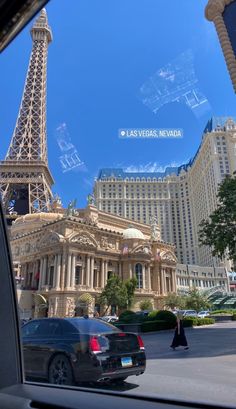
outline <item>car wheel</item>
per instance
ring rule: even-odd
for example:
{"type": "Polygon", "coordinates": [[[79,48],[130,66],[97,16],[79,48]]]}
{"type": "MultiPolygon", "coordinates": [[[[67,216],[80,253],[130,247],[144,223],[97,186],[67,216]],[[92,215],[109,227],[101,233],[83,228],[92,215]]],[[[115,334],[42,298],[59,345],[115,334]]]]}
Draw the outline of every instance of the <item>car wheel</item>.
{"type": "Polygon", "coordinates": [[[73,373],[71,365],[68,359],[65,355],[61,354],[57,354],[52,360],[49,366],[48,373],[48,379],[49,383],[53,384],[66,385],[73,385],[74,381],[73,373]]]}

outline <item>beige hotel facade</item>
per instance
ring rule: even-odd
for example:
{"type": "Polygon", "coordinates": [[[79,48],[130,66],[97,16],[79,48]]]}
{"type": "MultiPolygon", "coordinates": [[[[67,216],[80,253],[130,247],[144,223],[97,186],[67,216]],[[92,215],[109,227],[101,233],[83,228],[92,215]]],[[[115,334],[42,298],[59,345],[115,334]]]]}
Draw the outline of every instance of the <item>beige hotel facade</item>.
{"type": "Polygon", "coordinates": [[[99,211],[94,205],[89,205],[84,209],[68,214],[66,210],[62,208],[58,202],[54,202],[52,211],[47,213],[28,214],[19,217],[13,222],[10,232],[10,240],[15,269],[18,297],[22,316],[45,316],[74,316],[76,310],[79,315],[86,313],[93,314],[96,309],[101,313],[105,307],[99,304],[99,297],[111,275],[118,275],[123,281],[136,276],[137,280],[133,310],[139,310],[141,300],[150,300],[154,308],[159,308],[162,304],[162,300],[168,293],[177,291],[176,282],[176,266],[177,260],[173,246],[162,241],[158,226],[154,223],[151,227],[141,223],[133,222],[131,227],[126,219],[99,211]]]}
{"type": "Polygon", "coordinates": [[[236,123],[234,119],[223,117],[213,117],[207,124],[203,134],[201,144],[193,159],[178,167],[167,167],[164,173],[158,172],[154,173],[126,172],[122,169],[101,169],[95,182],[94,189],[95,202],[99,210],[115,214],[136,221],[148,224],[153,216],[157,218],[161,231],[161,236],[165,242],[173,243],[176,247],[176,253],[179,263],[214,267],[225,266],[225,264],[212,257],[209,247],[199,247],[198,235],[199,223],[213,212],[217,204],[217,193],[219,184],[224,178],[227,173],[232,175],[236,168],[236,123]]]}

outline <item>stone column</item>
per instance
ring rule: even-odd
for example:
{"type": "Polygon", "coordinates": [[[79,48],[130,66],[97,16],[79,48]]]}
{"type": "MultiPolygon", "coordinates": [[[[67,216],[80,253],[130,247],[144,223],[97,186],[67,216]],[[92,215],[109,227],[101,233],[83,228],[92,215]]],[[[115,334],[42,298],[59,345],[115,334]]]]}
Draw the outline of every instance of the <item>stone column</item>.
{"type": "Polygon", "coordinates": [[[150,265],[148,265],[147,270],[147,276],[148,290],[151,290],[151,272],[150,265]]]}
{"type": "Polygon", "coordinates": [[[62,260],[61,275],[61,288],[63,291],[65,287],[65,283],[66,267],[66,258],[67,250],[65,246],[63,246],[62,260]]]}
{"type": "Polygon", "coordinates": [[[74,253],[72,256],[71,272],[71,283],[70,285],[72,289],[75,289],[75,270],[76,256],[74,253]]]}
{"type": "Polygon", "coordinates": [[[105,263],[103,259],[101,261],[101,288],[103,289],[105,285],[105,263]]]}
{"type": "Polygon", "coordinates": [[[146,289],[146,268],[145,264],[142,264],[142,272],[143,278],[142,276],[143,280],[143,289],[146,289]]]}
{"type": "Polygon", "coordinates": [[[94,287],[94,258],[95,257],[91,256],[90,272],[90,286],[92,290],[94,287]]]}
{"type": "Polygon", "coordinates": [[[131,279],[133,276],[132,265],[130,262],[129,267],[129,278],[131,279]]]}
{"type": "Polygon", "coordinates": [[[57,268],[57,260],[58,256],[56,253],[54,256],[54,262],[53,277],[53,288],[57,287],[56,286],[56,282],[57,268]]]}
{"type": "Polygon", "coordinates": [[[104,277],[105,275],[104,282],[104,287],[107,283],[108,277],[108,262],[109,261],[105,260],[105,268],[104,277]]]}
{"type": "Polygon", "coordinates": [[[62,257],[61,254],[58,254],[57,257],[57,264],[56,279],[55,286],[58,291],[60,289],[60,285],[61,271],[61,261],[62,257]]]}
{"type": "Polygon", "coordinates": [[[176,271],[175,269],[171,269],[172,281],[172,286],[173,292],[176,292],[177,291],[176,276],[176,271]]]}
{"type": "Polygon", "coordinates": [[[166,270],[167,269],[163,268],[163,288],[165,296],[167,292],[167,288],[166,275],[166,270]]]}
{"type": "Polygon", "coordinates": [[[80,285],[84,285],[84,283],[85,269],[84,264],[82,264],[81,275],[80,281],[80,285]]]}
{"type": "Polygon", "coordinates": [[[47,261],[47,257],[44,257],[43,262],[43,267],[42,282],[42,286],[45,286],[46,284],[46,277],[47,261]]]}
{"type": "Polygon", "coordinates": [[[164,274],[164,270],[165,269],[161,268],[160,279],[161,295],[164,295],[165,291],[165,285],[164,281],[165,279],[164,274]]]}
{"type": "Polygon", "coordinates": [[[40,274],[39,279],[38,290],[40,291],[42,287],[43,270],[43,266],[44,258],[41,258],[40,261],[40,274]]]}
{"type": "Polygon", "coordinates": [[[90,256],[87,255],[87,259],[86,270],[86,286],[89,286],[90,280],[90,256]]]}
{"type": "Polygon", "coordinates": [[[70,287],[71,271],[71,255],[69,252],[67,256],[67,261],[66,276],[66,289],[69,289],[70,287]]]}

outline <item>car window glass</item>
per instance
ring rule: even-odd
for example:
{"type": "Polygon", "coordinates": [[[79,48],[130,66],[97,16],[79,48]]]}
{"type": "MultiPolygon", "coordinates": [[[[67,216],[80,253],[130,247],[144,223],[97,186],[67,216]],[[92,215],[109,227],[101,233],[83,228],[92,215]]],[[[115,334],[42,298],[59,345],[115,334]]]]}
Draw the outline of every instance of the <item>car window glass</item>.
{"type": "Polygon", "coordinates": [[[34,336],[36,334],[39,327],[40,323],[39,321],[34,321],[36,322],[31,322],[24,325],[22,329],[22,335],[25,336],[34,336]]]}
{"type": "Polygon", "coordinates": [[[78,334],[79,330],[76,326],[72,325],[71,323],[66,320],[63,320],[61,323],[62,327],[63,335],[76,334],[78,334]]]}
{"type": "Polygon", "coordinates": [[[114,326],[110,324],[103,321],[90,319],[69,319],[69,320],[75,327],[79,329],[80,333],[101,333],[118,332],[119,330],[114,326]]]}
{"type": "Polygon", "coordinates": [[[60,323],[56,321],[46,320],[42,320],[36,332],[36,335],[43,336],[47,336],[60,335],[62,332],[60,323]]]}

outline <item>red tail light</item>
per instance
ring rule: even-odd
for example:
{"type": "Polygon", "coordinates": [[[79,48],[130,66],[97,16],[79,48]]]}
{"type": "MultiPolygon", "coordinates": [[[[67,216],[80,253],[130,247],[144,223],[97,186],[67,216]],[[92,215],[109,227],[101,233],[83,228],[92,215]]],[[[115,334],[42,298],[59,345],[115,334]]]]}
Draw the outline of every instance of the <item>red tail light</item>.
{"type": "Polygon", "coordinates": [[[98,337],[91,337],[89,343],[89,347],[91,351],[91,352],[96,353],[94,354],[102,352],[101,349],[99,342],[97,338],[98,337]]]}
{"type": "Polygon", "coordinates": [[[141,336],[137,335],[139,346],[140,350],[145,350],[144,344],[142,339],[141,336]]]}
{"type": "Polygon", "coordinates": [[[123,337],[127,335],[124,333],[119,333],[118,336],[123,337]]]}

